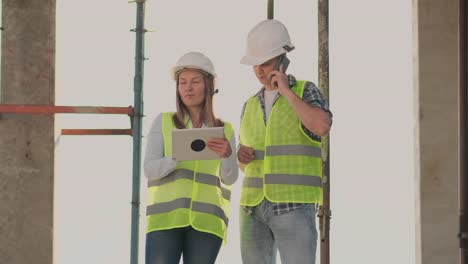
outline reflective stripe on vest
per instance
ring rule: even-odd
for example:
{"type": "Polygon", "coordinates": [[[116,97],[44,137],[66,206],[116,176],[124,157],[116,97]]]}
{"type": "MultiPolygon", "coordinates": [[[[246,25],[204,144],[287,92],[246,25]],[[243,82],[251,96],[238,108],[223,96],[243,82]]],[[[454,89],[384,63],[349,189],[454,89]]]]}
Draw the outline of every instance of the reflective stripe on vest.
{"type": "Polygon", "coordinates": [[[322,185],[322,181],[321,177],[313,176],[296,175],[292,174],[266,174],[265,177],[265,183],[268,184],[278,184],[299,185],[321,187],[322,185]]]}
{"type": "MultiPolygon", "coordinates": [[[[301,155],[308,156],[321,157],[322,153],[321,148],[313,146],[295,145],[282,145],[278,146],[266,146],[266,155],[270,156],[293,155],[301,155]]],[[[263,160],[265,155],[265,151],[259,150],[254,150],[254,160],[263,160]]]]}
{"type": "MultiPolygon", "coordinates": [[[[322,181],[321,177],[306,176],[302,175],[282,174],[265,174],[265,184],[284,184],[299,185],[303,185],[321,187],[322,185],[322,181]]],[[[255,188],[263,188],[263,178],[249,177],[244,179],[243,185],[244,187],[255,188]]]]}
{"type": "Polygon", "coordinates": [[[243,186],[245,187],[254,188],[263,188],[263,178],[259,177],[246,177],[243,182],[243,186]]]}
{"type": "Polygon", "coordinates": [[[262,160],[264,159],[265,151],[261,150],[254,150],[254,159],[257,160],[262,160]]]}
{"type": "Polygon", "coordinates": [[[228,225],[228,218],[222,209],[212,204],[192,201],[190,198],[180,198],[172,201],[160,203],[147,206],[147,215],[150,215],[170,212],[180,208],[184,208],[189,209],[191,206],[193,211],[202,213],[211,214],[216,216],[220,218],[225,222],[226,226],[228,225]]]}
{"type": "Polygon", "coordinates": [[[277,146],[267,146],[266,149],[266,156],[294,155],[311,156],[320,158],[322,154],[321,153],[321,148],[315,146],[295,145],[281,145],[277,146]]]}
{"type": "MultiPolygon", "coordinates": [[[[176,169],[167,176],[161,179],[150,181],[148,183],[148,187],[156,186],[160,186],[168,183],[173,182],[179,179],[184,179],[193,180],[194,172],[190,170],[186,169],[176,169]]],[[[207,174],[201,173],[197,173],[195,181],[201,183],[218,187],[221,191],[223,196],[225,200],[230,200],[231,195],[231,191],[223,187],[220,180],[218,176],[207,174]]]]}

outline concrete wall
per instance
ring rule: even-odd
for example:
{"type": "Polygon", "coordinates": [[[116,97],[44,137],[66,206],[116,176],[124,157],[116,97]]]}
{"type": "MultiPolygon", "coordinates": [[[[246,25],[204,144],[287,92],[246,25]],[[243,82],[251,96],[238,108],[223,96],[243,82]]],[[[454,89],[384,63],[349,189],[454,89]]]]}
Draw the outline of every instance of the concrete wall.
{"type": "Polygon", "coordinates": [[[458,228],[458,185],[457,170],[458,166],[457,155],[458,141],[457,137],[458,125],[457,116],[458,92],[458,0],[414,0],[414,38],[416,109],[418,123],[416,129],[416,184],[417,238],[417,250],[416,255],[417,263],[430,264],[451,264],[459,263],[458,242],[457,238],[458,228]]]}
{"type": "MultiPolygon", "coordinates": [[[[10,115],[2,115],[0,119],[0,245],[0,263],[17,264],[27,263],[50,264],[53,260],[53,205],[54,175],[54,116],[10,115]]],[[[2,17],[3,21],[1,83],[2,89],[0,101],[3,104],[54,104],[55,48],[55,0],[3,0],[2,17]]]]}

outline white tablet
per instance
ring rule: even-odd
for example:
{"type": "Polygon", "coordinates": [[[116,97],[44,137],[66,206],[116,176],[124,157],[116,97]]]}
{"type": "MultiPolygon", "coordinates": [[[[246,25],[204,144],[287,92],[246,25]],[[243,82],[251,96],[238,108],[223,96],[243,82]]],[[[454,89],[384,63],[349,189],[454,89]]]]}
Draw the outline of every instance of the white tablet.
{"type": "Polygon", "coordinates": [[[224,127],[214,127],[212,128],[204,128],[182,129],[174,129],[172,132],[172,143],[173,149],[172,158],[177,161],[194,160],[211,160],[220,158],[216,153],[208,148],[207,143],[208,139],[213,138],[224,138],[224,127]]]}

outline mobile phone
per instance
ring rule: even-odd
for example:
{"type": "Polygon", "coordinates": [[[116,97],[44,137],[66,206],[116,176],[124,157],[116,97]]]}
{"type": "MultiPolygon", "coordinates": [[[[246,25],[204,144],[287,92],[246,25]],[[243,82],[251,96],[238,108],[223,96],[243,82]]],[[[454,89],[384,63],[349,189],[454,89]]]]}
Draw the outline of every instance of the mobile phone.
{"type": "Polygon", "coordinates": [[[285,54],[284,54],[279,57],[275,66],[275,70],[280,71],[281,64],[282,66],[283,64],[283,72],[287,72],[286,71],[290,63],[290,61],[286,56],[285,54]]]}
{"type": "MultiPolygon", "coordinates": [[[[281,65],[283,65],[283,73],[285,73],[289,65],[290,61],[286,56],[285,54],[282,54],[278,59],[274,68],[274,70],[281,71],[281,65]]],[[[277,81],[276,83],[275,81],[274,86],[278,87],[277,81]]],[[[271,76],[271,77],[272,78],[274,75],[271,76]]]]}

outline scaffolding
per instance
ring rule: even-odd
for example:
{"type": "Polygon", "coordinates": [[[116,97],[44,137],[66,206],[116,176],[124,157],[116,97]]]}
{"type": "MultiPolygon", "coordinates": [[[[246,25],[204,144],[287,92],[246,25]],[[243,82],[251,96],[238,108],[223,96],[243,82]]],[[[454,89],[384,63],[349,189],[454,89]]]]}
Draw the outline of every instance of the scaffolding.
{"type": "MultiPolygon", "coordinates": [[[[133,141],[132,193],[131,210],[131,227],[130,264],[138,264],[139,240],[139,217],[140,195],[141,149],[143,107],[143,87],[145,54],[144,49],[144,36],[147,31],[144,25],[146,0],[135,0],[128,3],[136,3],[136,27],[130,31],[136,33],[134,88],[134,105],[126,107],[82,106],[31,105],[5,104],[0,104],[0,113],[21,114],[41,114],[45,115],[64,114],[102,114],[127,115],[130,119],[131,127],[122,129],[61,129],[61,135],[128,135],[132,137],[133,141]]],[[[319,210],[318,216],[320,220],[321,264],[329,264],[329,224],[331,215],[329,199],[330,199],[329,142],[328,136],[323,138],[323,172],[324,176],[323,189],[323,204],[319,210]]],[[[328,102],[329,90],[328,21],[328,0],[318,0],[319,42],[319,84],[328,102]]],[[[268,0],[267,19],[274,19],[274,0],[268,0]]]]}
{"type": "Polygon", "coordinates": [[[122,129],[61,129],[61,135],[127,135],[132,136],[133,142],[132,192],[131,211],[131,233],[130,264],[138,264],[138,244],[140,193],[141,153],[142,124],[143,112],[143,101],[144,53],[144,35],[147,31],[144,26],[145,8],[145,4],[146,0],[135,0],[128,3],[136,3],[136,27],[130,31],[136,33],[134,88],[134,105],[126,107],[85,106],[67,106],[45,105],[29,105],[7,104],[0,104],[0,113],[23,114],[41,114],[45,115],[64,114],[102,114],[127,115],[130,119],[131,127],[122,129]]]}
{"type": "Polygon", "coordinates": [[[468,64],[467,47],[468,42],[467,37],[467,29],[468,23],[466,10],[467,6],[466,0],[460,0],[459,5],[459,54],[460,58],[459,63],[459,143],[460,141],[459,156],[459,216],[460,222],[458,238],[459,239],[460,255],[460,264],[468,264],[468,196],[467,192],[468,186],[468,170],[466,165],[467,151],[468,147],[467,145],[466,134],[468,130],[467,126],[468,122],[467,117],[467,105],[468,97],[467,90],[468,64]]]}

